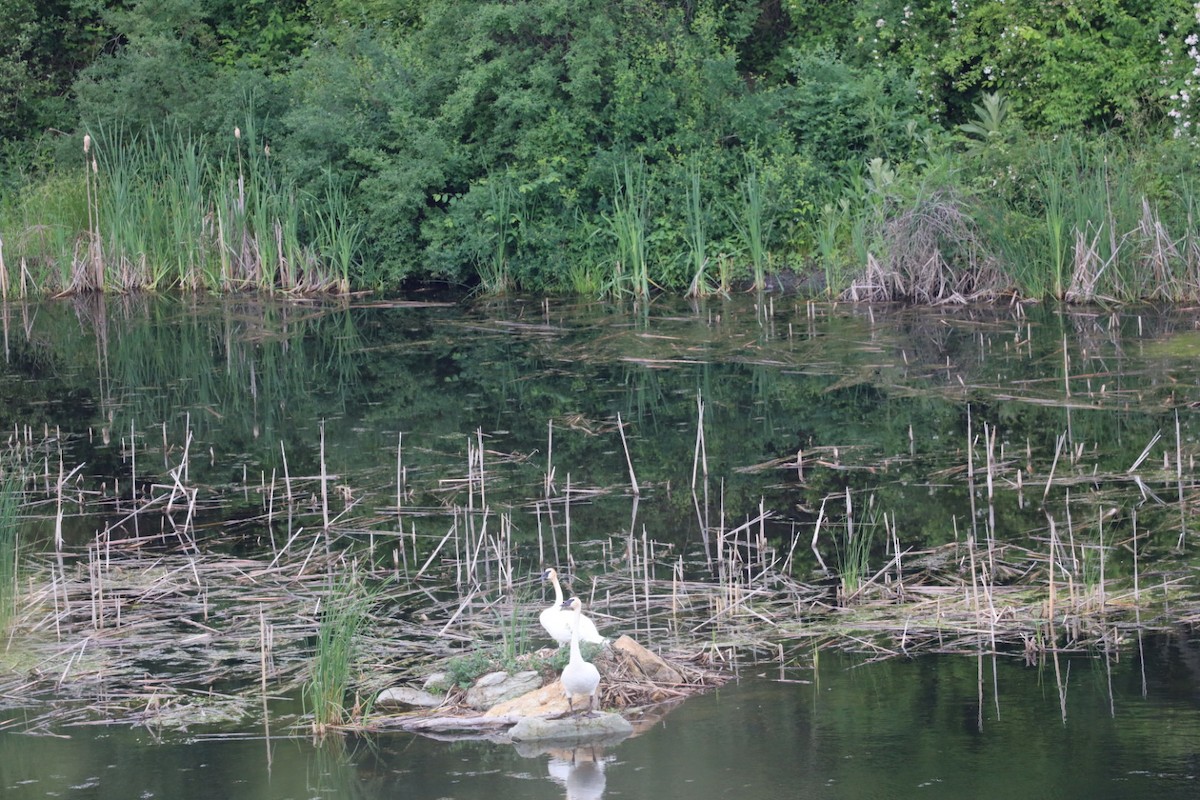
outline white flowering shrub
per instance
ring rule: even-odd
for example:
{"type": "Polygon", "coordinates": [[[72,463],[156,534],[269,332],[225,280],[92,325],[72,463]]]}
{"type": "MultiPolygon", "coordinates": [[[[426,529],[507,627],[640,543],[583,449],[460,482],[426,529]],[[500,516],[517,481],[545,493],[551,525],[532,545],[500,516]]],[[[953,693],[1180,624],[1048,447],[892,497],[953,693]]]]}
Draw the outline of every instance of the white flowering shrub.
{"type": "Polygon", "coordinates": [[[1168,115],[1173,124],[1173,134],[1175,138],[1199,141],[1200,114],[1196,106],[1196,94],[1200,85],[1200,5],[1197,1],[1193,4],[1191,16],[1184,23],[1177,25],[1174,36],[1160,34],[1159,41],[1162,51],[1163,76],[1161,81],[1170,93],[1168,115]]]}

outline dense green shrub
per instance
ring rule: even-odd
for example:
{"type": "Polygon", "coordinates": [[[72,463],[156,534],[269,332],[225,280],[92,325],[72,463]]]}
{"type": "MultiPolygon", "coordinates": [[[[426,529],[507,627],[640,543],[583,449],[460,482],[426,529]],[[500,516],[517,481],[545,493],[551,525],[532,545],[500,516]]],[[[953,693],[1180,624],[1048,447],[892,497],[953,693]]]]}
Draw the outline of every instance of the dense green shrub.
{"type": "MultiPolygon", "coordinates": [[[[204,146],[187,151],[216,194],[230,193],[231,131],[253,129],[254,156],[270,167],[261,218],[285,224],[291,251],[328,285],[376,288],[432,280],[502,291],[722,291],[784,269],[822,275],[813,288],[836,295],[867,267],[903,263],[889,248],[941,223],[986,241],[976,251],[947,247],[938,257],[1005,269],[1021,292],[1070,296],[1076,287],[1120,293],[1189,292],[1197,122],[1192,91],[1200,86],[1200,13],[1189,0],[1105,0],[1046,4],[1030,0],[954,0],[950,4],[894,0],[516,0],[507,1],[341,0],[116,2],[112,0],[0,0],[11,35],[0,46],[0,177],[6,189],[0,219],[10,264],[26,257],[73,286],[82,245],[108,242],[88,259],[118,257],[124,264],[179,259],[179,238],[123,227],[120,237],[57,211],[44,186],[80,185],[82,133],[105,131],[102,189],[123,189],[115,177],[142,173],[105,159],[112,154],[145,154],[142,144],[170,130],[204,146]],[[1081,280],[1097,261],[1115,266],[1096,273],[1105,287],[1081,280]],[[1094,231],[1117,227],[1104,252],[1094,231]]],[[[166,206],[145,179],[119,201],[148,219],[166,206]]],[[[266,252],[283,277],[261,276],[260,285],[289,285],[288,260],[266,252]]],[[[192,214],[203,235],[216,220],[192,214]]],[[[947,243],[950,232],[921,240],[947,243]]]]}

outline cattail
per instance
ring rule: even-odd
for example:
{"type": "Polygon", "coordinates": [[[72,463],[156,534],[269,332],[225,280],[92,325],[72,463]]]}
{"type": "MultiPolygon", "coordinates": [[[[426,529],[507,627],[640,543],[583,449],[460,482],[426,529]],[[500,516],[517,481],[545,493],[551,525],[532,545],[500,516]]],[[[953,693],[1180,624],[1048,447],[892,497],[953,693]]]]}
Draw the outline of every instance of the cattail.
{"type": "Polygon", "coordinates": [[[85,134],[83,141],[83,149],[85,154],[89,153],[91,143],[91,139],[90,134],[85,134]]]}
{"type": "Polygon", "coordinates": [[[270,156],[270,150],[269,145],[264,145],[264,155],[268,157],[270,156]]]}
{"type": "Polygon", "coordinates": [[[235,135],[235,139],[240,140],[241,136],[241,134],[240,127],[235,126],[234,135],[235,135]]]}
{"type": "Polygon", "coordinates": [[[96,159],[93,157],[91,161],[91,165],[93,174],[98,174],[98,169],[96,159]]]}

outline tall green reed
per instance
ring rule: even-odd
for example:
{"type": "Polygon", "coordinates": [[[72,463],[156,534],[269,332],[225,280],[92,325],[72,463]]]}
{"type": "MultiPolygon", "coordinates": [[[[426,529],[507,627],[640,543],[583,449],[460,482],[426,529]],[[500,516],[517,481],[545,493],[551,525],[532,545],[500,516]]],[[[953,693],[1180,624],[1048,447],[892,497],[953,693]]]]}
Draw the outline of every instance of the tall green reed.
{"type": "Polygon", "coordinates": [[[346,699],[351,686],[354,671],[357,639],[367,620],[377,592],[364,586],[356,569],[351,569],[348,573],[331,578],[330,591],[323,600],[319,618],[315,652],[312,658],[309,677],[303,688],[303,697],[307,714],[311,714],[314,732],[320,734],[349,720],[354,706],[347,707],[346,699]]]}
{"type": "Polygon", "coordinates": [[[1039,185],[1042,190],[1043,212],[1049,259],[1050,279],[1048,288],[1056,298],[1062,298],[1065,294],[1069,278],[1068,269],[1071,244],[1067,216],[1068,190],[1074,171],[1073,151],[1069,150],[1065,153],[1047,153],[1040,161],[1039,185]],[[1057,157],[1065,154],[1067,158],[1057,157]]]}
{"type": "Polygon", "coordinates": [[[331,271],[336,290],[342,293],[349,293],[351,273],[356,261],[362,238],[362,223],[354,217],[347,193],[330,179],[327,184],[322,202],[316,206],[316,247],[331,271]]]}
{"type": "Polygon", "coordinates": [[[635,165],[626,160],[621,171],[614,174],[613,211],[611,217],[605,217],[616,244],[616,254],[612,279],[614,293],[621,294],[627,288],[638,299],[648,299],[650,283],[647,255],[647,233],[651,192],[644,164],[640,162],[635,165]]]}
{"type": "MultiPolygon", "coordinates": [[[[0,207],[0,224],[8,233],[6,258],[21,264],[20,278],[30,280],[34,291],[57,292],[156,290],[162,288],[285,291],[347,291],[362,230],[351,218],[344,193],[330,191],[320,198],[304,195],[274,167],[269,151],[249,124],[245,135],[237,128],[227,149],[168,128],[134,135],[120,128],[98,128],[85,135],[83,175],[78,176],[80,199],[67,202],[56,192],[27,191],[0,207]]],[[[52,177],[46,185],[61,188],[66,180],[52,177]]]]}
{"type": "Polygon", "coordinates": [[[15,467],[0,462],[0,632],[5,631],[16,610],[16,600],[18,593],[18,568],[19,548],[18,525],[24,479],[22,474],[15,467]]]}
{"type": "Polygon", "coordinates": [[[815,237],[818,257],[824,276],[825,293],[831,297],[840,293],[845,287],[844,260],[841,240],[849,213],[849,203],[843,199],[836,203],[824,203],[815,229],[815,237]]]}
{"type": "Polygon", "coordinates": [[[708,294],[706,273],[709,264],[707,234],[707,212],[703,200],[700,168],[695,164],[691,164],[687,171],[687,183],[685,187],[685,225],[684,234],[688,249],[692,277],[691,282],[692,290],[690,294],[708,294]]]}
{"type": "Polygon", "coordinates": [[[489,294],[498,295],[508,292],[513,284],[510,267],[510,248],[516,237],[519,220],[514,212],[514,204],[517,199],[516,193],[509,180],[502,178],[490,178],[487,182],[489,206],[484,215],[485,220],[491,227],[491,252],[488,258],[480,260],[477,267],[483,291],[489,294]]]}
{"type": "Polygon", "coordinates": [[[873,496],[868,503],[868,514],[864,519],[856,521],[853,514],[851,496],[848,489],[846,496],[847,508],[847,517],[840,541],[836,541],[836,561],[842,602],[849,603],[862,591],[868,578],[871,547],[878,521],[873,496]]]}
{"type": "Polygon", "coordinates": [[[769,239],[773,225],[767,193],[768,189],[765,179],[761,176],[753,162],[748,159],[740,183],[741,208],[739,213],[731,215],[734,223],[750,259],[755,289],[760,291],[765,288],[770,256],[769,239]]]}

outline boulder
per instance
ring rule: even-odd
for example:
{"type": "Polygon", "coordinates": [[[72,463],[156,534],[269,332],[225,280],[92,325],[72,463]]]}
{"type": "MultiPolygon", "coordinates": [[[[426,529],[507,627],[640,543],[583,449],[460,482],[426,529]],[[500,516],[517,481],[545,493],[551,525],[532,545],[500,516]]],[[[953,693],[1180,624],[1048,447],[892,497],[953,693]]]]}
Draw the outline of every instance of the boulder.
{"type": "Polygon", "coordinates": [[[444,698],[423,690],[408,686],[395,686],[384,690],[376,697],[375,704],[379,706],[406,706],[428,708],[434,708],[442,705],[444,698]]]}
{"type": "Polygon", "coordinates": [[[632,725],[621,716],[613,713],[597,713],[591,716],[575,715],[558,718],[550,718],[531,716],[520,719],[509,731],[510,738],[516,742],[547,741],[593,742],[614,743],[630,735],[633,730],[632,725]]]}
{"type": "Polygon", "coordinates": [[[509,716],[516,717],[545,716],[561,714],[568,711],[568,703],[560,682],[558,680],[522,695],[497,704],[488,709],[483,716],[488,717],[500,717],[509,716]]]}
{"type": "Polygon", "coordinates": [[[427,676],[423,683],[423,688],[428,691],[433,692],[447,692],[451,688],[452,684],[449,674],[443,671],[438,671],[427,676]]]}
{"type": "Polygon", "coordinates": [[[466,702],[468,706],[481,710],[489,709],[497,704],[522,695],[540,686],[542,681],[539,672],[529,670],[510,675],[506,672],[500,671],[487,674],[476,680],[466,694],[466,702]]]}

